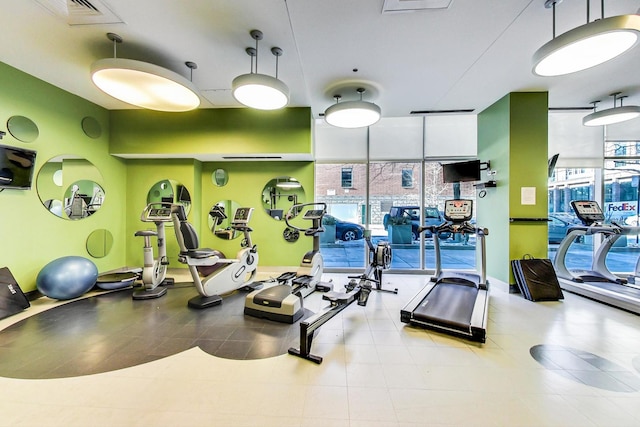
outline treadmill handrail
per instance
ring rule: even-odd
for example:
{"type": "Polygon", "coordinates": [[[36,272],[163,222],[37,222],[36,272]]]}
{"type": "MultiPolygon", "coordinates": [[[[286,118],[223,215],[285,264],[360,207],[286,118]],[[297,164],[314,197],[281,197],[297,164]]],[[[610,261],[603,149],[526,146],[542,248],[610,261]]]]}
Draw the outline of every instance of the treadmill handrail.
{"type": "Polygon", "coordinates": [[[615,234],[619,234],[623,231],[621,226],[612,224],[612,225],[603,224],[583,225],[576,224],[569,227],[567,231],[567,235],[573,230],[580,230],[586,232],[583,234],[588,235],[602,234],[606,235],[615,234]]]}

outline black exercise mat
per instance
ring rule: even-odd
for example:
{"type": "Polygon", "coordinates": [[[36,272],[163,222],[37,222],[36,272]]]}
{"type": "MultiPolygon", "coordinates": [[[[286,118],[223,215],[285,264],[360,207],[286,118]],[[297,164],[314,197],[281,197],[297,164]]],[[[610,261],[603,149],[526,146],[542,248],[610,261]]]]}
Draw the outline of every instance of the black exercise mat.
{"type": "Polygon", "coordinates": [[[13,315],[29,307],[30,303],[22,291],[14,277],[7,267],[0,268],[0,319],[13,315]]]}
{"type": "Polygon", "coordinates": [[[533,301],[555,301],[563,298],[563,294],[561,289],[551,260],[547,259],[526,258],[519,260],[512,260],[512,267],[517,284],[526,299],[533,301]]]}

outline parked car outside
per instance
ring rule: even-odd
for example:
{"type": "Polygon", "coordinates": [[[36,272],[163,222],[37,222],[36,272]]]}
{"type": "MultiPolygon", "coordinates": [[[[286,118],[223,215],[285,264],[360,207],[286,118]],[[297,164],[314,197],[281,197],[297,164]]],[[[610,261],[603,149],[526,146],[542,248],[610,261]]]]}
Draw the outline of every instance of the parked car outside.
{"type": "MultiPolygon", "coordinates": [[[[417,206],[395,206],[390,209],[389,213],[384,215],[383,224],[386,231],[387,229],[391,218],[399,218],[406,217],[410,218],[412,226],[412,236],[413,240],[418,240],[419,238],[418,228],[420,227],[420,208],[417,206]]],[[[433,226],[442,224],[445,221],[442,214],[437,207],[424,207],[425,226],[433,226]]],[[[439,234],[440,239],[447,239],[452,236],[450,232],[443,232],[439,234]]],[[[432,233],[428,229],[424,232],[426,237],[431,237],[432,233]]]]}
{"type": "Polygon", "coordinates": [[[561,213],[553,213],[548,215],[550,220],[548,228],[548,242],[558,244],[563,240],[566,235],[569,228],[576,225],[580,225],[580,222],[575,215],[559,212],[561,213]]]}
{"type": "Polygon", "coordinates": [[[363,238],[365,229],[362,225],[351,222],[341,220],[329,214],[325,214],[323,218],[323,224],[335,224],[336,230],[336,239],[339,240],[346,241],[359,240],[363,238]]]}

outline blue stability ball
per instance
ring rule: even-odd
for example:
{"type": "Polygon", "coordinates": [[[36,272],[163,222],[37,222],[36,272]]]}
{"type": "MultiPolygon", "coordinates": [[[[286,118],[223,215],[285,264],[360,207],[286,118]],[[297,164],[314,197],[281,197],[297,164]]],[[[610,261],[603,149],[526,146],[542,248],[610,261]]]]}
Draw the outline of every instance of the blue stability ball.
{"type": "Polygon", "coordinates": [[[51,298],[62,300],[77,298],[87,292],[95,285],[98,275],[98,270],[95,264],[91,261],[85,258],[77,256],[67,256],[52,261],[45,266],[39,273],[36,280],[37,289],[44,295],[51,298]]]}

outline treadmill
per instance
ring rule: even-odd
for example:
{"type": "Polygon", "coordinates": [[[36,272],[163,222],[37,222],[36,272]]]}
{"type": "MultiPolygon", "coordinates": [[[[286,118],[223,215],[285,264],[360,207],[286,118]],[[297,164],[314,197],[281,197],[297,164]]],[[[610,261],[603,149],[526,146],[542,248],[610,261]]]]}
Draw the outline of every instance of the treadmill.
{"type": "Polygon", "coordinates": [[[638,227],[628,227],[615,224],[604,224],[604,215],[598,203],[594,201],[571,201],[572,209],[583,224],[571,227],[559,246],[554,260],[554,264],[561,289],[622,309],[635,313],[640,315],[640,287],[636,284],[630,284],[627,279],[618,276],[612,273],[606,265],[606,257],[613,245],[624,234],[638,234],[638,227]],[[566,256],[571,245],[582,235],[601,235],[603,239],[593,256],[591,270],[569,270],[566,264],[566,256]]]}
{"type": "Polygon", "coordinates": [[[486,277],[486,250],[484,237],[489,234],[487,229],[476,227],[470,223],[473,211],[473,200],[446,200],[444,214],[445,222],[435,226],[420,227],[418,231],[430,230],[433,236],[436,266],[435,274],[423,289],[411,299],[401,311],[402,322],[432,329],[484,343],[486,339],[489,295],[486,277]],[[480,272],[443,271],[441,267],[441,256],[438,236],[443,232],[466,234],[475,234],[480,252],[480,272]]]}

